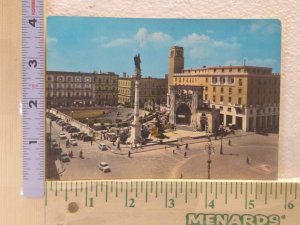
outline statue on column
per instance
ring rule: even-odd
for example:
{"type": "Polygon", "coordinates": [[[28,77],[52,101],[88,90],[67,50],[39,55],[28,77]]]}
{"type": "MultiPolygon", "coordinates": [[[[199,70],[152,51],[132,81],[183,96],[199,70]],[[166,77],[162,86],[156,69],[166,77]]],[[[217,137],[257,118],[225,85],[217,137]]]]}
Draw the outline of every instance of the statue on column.
{"type": "Polygon", "coordinates": [[[134,57],[135,67],[137,70],[140,70],[140,62],[141,64],[140,54],[139,54],[134,57]]]}

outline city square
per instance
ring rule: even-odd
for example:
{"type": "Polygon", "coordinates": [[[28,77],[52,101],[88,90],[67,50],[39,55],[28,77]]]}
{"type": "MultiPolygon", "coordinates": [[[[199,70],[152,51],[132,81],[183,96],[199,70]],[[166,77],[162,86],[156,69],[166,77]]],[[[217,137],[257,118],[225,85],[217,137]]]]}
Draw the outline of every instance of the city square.
{"type": "MultiPolygon", "coordinates": [[[[158,144],[150,146],[145,146],[133,151],[130,159],[127,154],[129,147],[124,146],[120,151],[108,141],[104,142],[110,147],[107,151],[101,151],[98,145],[104,141],[88,142],[78,141],[78,146],[65,147],[65,140],[59,140],[59,134],[62,130],[58,125],[54,124],[52,128],[52,137],[57,140],[65,153],[72,150],[74,155],[69,162],[64,163],[55,157],[53,162],[46,161],[54,164],[50,165],[46,165],[47,173],[49,179],[71,180],[82,179],[160,179],[178,179],[182,178],[187,179],[206,179],[208,172],[207,166],[208,154],[205,150],[205,146],[208,142],[207,138],[193,139],[186,139],[182,141],[165,144],[158,144]],[[98,165],[102,161],[107,162],[111,168],[111,172],[105,173],[99,170],[98,165]],[[79,156],[79,150],[83,151],[83,160],[79,156]],[[177,142],[181,145],[179,151],[177,148],[177,142]],[[184,152],[187,152],[187,158],[184,157],[184,152]],[[184,149],[188,142],[188,150],[184,149]]],[[[220,156],[220,139],[216,140],[212,139],[212,143],[214,147],[214,153],[211,157],[212,159],[210,175],[212,179],[254,179],[276,179],[277,173],[277,150],[278,134],[272,134],[266,136],[249,132],[241,132],[234,135],[229,135],[223,138],[223,148],[224,154],[220,156]],[[228,140],[231,140],[231,146],[228,145],[228,140]],[[247,157],[249,161],[247,164],[247,157]]]]}
{"type": "MultiPolygon", "coordinates": [[[[176,25],[179,21],[160,20],[162,31],[152,33],[144,27],[132,28],[133,24],[127,21],[111,19],[111,23],[117,26],[125,26],[136,31],[128,31],[128,37],[124,43],[117,39],[106,42],[101,39],[99,47],[101,52],[85,64],[90,64],[88,68],[74,59],[72,66],[67,67],[62,63],[57,67],[51,54],[52,49],[64,48],[60,42],[50,43],[49,57],[46,75],[47,116],[46,123],[47,138],[46,155],[47,178],[57,180],[96,179],[239,179],[262,180],[277,179],[278,165],[279,117],[280,107],[280,43],[280,23],[276,21],[229,20],[218,22],[210,20],[196,21],[183,21],[197,26],[175,31],[169,28],[170,23],[176,25]],[[269,38],[258,39],[254,36],[237,28],[250,27],[256,22],[264,26],[275,26],[271,45],[265,45],[269,38]],[[252,60],[246,57],[239,58],[247,51],[253,58],[268,54],[274,60],[252,60]],[[220,36],[203,32],[199,27],[206,28],[205,24],[210,24],[220,36]],[[116,59],[123,59],[122,63],[112,60],[103,55],[109,55],[116,59]],[[156,55],[146,45],[151,43],[152,48],[156,48],[156,55]],[[105,70],[95,70],[100,64],[105,70]],[[214,54],[206,54],[205,47],[214,54]],[[225,30],[226,25],[231,27],[231,31],[225,30]],[[129,51],[122,51],[116,47],[125,48],[129,51]],[[231,38],[227,38],[224,32],[230,34],[231,38]],[[242,42],[243,38],[249,42],[242,42]]],[[[67,23],[71,22],[74,26],[66,27],[66,36],[76,27],[80,30],[75,20],[71,18],[67,23]]],[[[94,49],[89,41],[81,50],[86,54],[94,54],[94,50],[90,52],[85,49],[94,49]]],[[[82,19],[82,23],[90,23],[97,27],[104,21],[82,19]]],[[[136,20],[137,23],[142,21],[150,27],[155,28],[155,20],[136,20]]],[[[66,22],[63,18],[49,18],[49,23],[66,22]]],[[[87,29],[86,36],[92,35],[94,31],[87,29]]],[[[50,30],[49,35],[56,35],[56,29],[50,30]]],[[[107,33],[112,32],[105,27],[107,33]]],[[[72,52],[72,46],[67,50],[72,52]]]]}

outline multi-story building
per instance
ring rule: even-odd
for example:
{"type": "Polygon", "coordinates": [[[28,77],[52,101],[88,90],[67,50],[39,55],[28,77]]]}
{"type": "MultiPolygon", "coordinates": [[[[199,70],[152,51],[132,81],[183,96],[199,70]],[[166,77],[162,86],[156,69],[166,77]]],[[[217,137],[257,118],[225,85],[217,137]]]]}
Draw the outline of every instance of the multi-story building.
{"type": "Polygon", "coordinates": [[[90,73],[73,72],[53,71],[47,71],[46,76],[46,87],[47,107],[73,106],[78,105],[83,105],[88,106],[94,104],[93,97],[93,75],[90,73]]]}
{"type": "MultiPolygon", "coordinates": [[[[160,78],[144,77],[140,79],[140,96],[139,101],[141,107],[144,107],[144,104],[149,101],[153,103],[159,104],[163,104],[166,103],[167,85],[167,79],[165,78],[160,78]]],[[[118,103],[130,106],[133,106],[134,102],[135,90],[135,79],[131,77],[124,75],[124,77],[120,78],[119,77],[118,86],[118,103]]]]}
{"type": "Polygon", "coordinates": [[[169,61],[169,87],[174,86],[201,86],[203,91],[201,98],[202,105],[220,110],[219,123],[227,126],[234,125],[239,129],[246,131],[252,131],[256,129],[278,129],[279,119],[280,81],[280,75],[272,73],[273,68],[241,65],[243,66],[219,66],[185,69],[184,64],[183,47],[171,47],[169,61]]]}
{"type": "Polygon", "coordinates": [[[109,73],[95,73],[93,74],[94,82],[94,91],[93,95],[96,105],[116,105],[118,101],[118,75],[112,72],[107,72],[109,73]]]}
{"type": "Polygon", "coordinates": [[[118,75],[110,72],[108,73],[88,73],[74,72],[52,71],[47,71],[46,76],[46,87],[47,105],[48,107],[73,106],[80,106],[103,105],[117,105],[118,85],[118,75]]]}

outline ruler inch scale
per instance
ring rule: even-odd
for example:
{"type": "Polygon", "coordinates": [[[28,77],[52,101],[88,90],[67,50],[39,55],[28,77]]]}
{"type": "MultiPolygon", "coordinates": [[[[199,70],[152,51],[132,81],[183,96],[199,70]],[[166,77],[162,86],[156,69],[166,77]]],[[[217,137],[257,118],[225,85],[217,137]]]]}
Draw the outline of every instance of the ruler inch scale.
{"type": "MultiPolygon", "coordinates": [[[[141,210],[149,211],[155,215],[163,212],[167,215],[183,214],[180,223],[177,219],[167,224],[201,225],[214,223],[201,223],[203,218],[215,216],[227,222],[227,223],[216,223],[222,225],[232,224],[261,225],[281,225],[297,225],[295,218],[299,218],[299,213],[300,202],[298,198],[299,190],[297,182],[270,181],[232,181],[188,180],[164,180],[160,181],[154,180],[104,180],[98,181],[47,181],[45,194],[46,220],[47,225],[55,224],[68,225],[82,224],[97,225],[98,218],[106,218],[105,212],[110,212],[123,213],[125,217],[141,210]],[[237,215],[248,223],[232,223],[228,222],[232,218],[237,215]],[[78,212],[68,212],[71,203],[79,207],[78,212]],[[56,220],[61,214],[61,210],[65,210],[64,220],[56,220]],[[91,217],[101,211],[101,216],[91,217]],[[80,212],[84,212],[89,215],[84,215],[80,212]],[[291,223],[291,217],[294,223],[291,223]]],[[[110,218],[110,224],[119,224],[116,222],[110,218]]],[[[145,219],[149,219],[146,214],[145,219]]],[[[172,221],[171,215],[169,220],[172,221]]]]}
{"type": "Polygon", "coordinates": [[[40,197],[44,196],[45,172],[44,154],[45,138],[45,117],[44,113],[45,109],[44,90],[45,58],[44,29],[44,0],[22,0],[22,71],[23,75],[22,82],[22,97],[23,137],[23,187],[22,192],[25,197],[40,197]]]}

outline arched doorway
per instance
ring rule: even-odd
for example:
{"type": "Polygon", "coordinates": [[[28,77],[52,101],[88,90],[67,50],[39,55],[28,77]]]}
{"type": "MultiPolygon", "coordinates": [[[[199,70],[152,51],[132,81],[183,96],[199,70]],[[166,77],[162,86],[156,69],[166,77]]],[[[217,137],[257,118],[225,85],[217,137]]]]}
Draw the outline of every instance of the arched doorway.
{"type": "Polygon", "coordinates": [[[186,124],[190,125],[191,121],[191,111],[189,107],[185,104],[181,104],[178,108],[176,112],[176,124],[186,124]]]}

